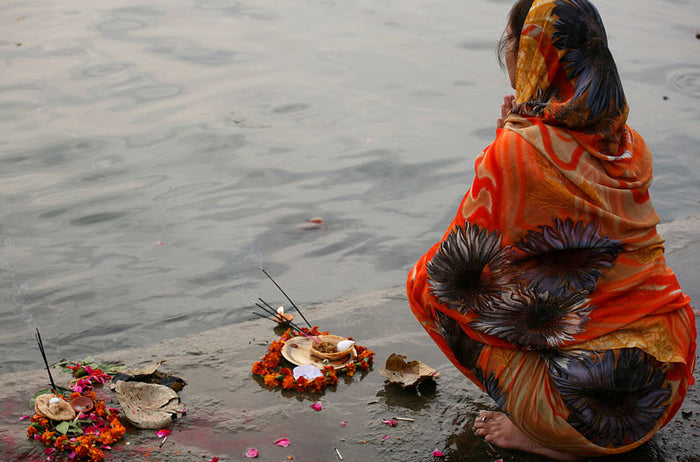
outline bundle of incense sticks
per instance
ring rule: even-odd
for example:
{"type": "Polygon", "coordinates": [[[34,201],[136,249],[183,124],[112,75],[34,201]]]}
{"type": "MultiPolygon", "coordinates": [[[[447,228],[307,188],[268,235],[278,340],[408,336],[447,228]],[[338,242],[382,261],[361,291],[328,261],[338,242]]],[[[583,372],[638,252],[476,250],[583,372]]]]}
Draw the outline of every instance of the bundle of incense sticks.
{"type": "Polygon", "coordinates": [[[57,394],[57,387],[50,371],[50,366],[48,362],[43,344],[40,333],[37,326],[35,332],[35,337],[37,341],[48,375],[51,385],[53,394],[57,394]]]}
{"type": "Polygon", "coordinates": [[[268,314],[262,314],[254,311],[253,314],[263,318],[271,320],[281,325],[289,325],[297,331],[302,335],[307,337],[311,339],[316,343],[320,343],[318,339],[303,332],[302,328],[290,320],[280,321],[280,315],[266,302],[262,298],[258,297],[262,304],[255,302],[253,303],[268,314]]]}

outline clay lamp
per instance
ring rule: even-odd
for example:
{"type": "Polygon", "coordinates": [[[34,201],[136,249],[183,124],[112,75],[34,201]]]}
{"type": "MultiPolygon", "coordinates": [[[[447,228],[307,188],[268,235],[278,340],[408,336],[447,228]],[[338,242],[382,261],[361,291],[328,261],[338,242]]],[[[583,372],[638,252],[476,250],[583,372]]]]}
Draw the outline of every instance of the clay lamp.
{"type": "Polygon", "coordinates": [[[77,412],[86,414],[94,408],[94,404],[93,400],[85,396],[77,396],[70,399],[70,404],[73,409],[77,412]]]}
{"type": "Polygon", "coordinates": [[[276,309],[278,314],[275,317],[275,321],[281,326],[288,326],[293,319],[295,317],[291,314],[285,313],[284,308],[285,307],[281,306],[276,309]]]}

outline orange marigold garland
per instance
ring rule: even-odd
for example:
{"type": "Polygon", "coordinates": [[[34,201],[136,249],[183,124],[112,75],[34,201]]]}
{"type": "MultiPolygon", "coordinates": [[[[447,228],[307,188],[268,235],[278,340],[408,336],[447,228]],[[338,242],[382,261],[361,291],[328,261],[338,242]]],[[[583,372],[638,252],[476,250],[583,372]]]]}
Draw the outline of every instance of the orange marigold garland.
{"type": "Polygon", "coordinates": [[[336,370],[333,366],[325,366],[321,371],[323,375],[312,380],[308,380],[304,377],[294,378],[291,368],[280,367],[282,355],[281,351],[286,341],[294,337],[303,335],[310,336],[328,335],[329,332],[320,332],[317,325],[310,329],[301,328],[301,332],[293,331],[289,329],[279,338],[271,342],[265,355],[252,365],[252,374],[262,377],[264,384],[275,388],[280,387],[287,390],[295,390],[301,392],[319,393],[328,386],[338,384],[338,374],[353,376],[357,370],[369,370],[373,362],[374,353],[365,347],[356,344],[355,349],[357,353],[355,360],[336,370]]]}
{"type": "Polygon", "coordinates": [[[27,430],[27,436],[41,442],[49,447],[43,451],[49,456],[49,460],[55,460],[53,453],[57,451],[66,452],[70,460],[85,460],[100,462],[104,460],[104,449],[111,449],[110,445],[120,439],[127,430],[119,420],[119,409],[107,407],[103,401],[98,399],[94,391],[90,390],[80,393],[71,393],[70,398],[84,396],[90,398],[94,403],[94,409],[88,414],[79,414],[74,426],[70,426],[66,429],[67,422],[56,422],[36,413],[30,418],[31,423],[27,430]]]}

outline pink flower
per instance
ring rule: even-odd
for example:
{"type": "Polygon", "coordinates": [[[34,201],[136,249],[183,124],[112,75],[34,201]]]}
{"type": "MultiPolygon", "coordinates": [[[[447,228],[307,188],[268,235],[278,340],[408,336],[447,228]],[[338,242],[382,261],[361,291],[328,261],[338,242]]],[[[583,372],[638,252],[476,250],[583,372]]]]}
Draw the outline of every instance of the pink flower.
{"type": "Polygon", "coordinates": [[[444,457],[444,455],[440,450],[436,449],[431,454],[435,457],[444,457]]]}
{"type": "Polygon", "coordinates": [[[258,449],[252,448],[245,454],[245,457],[250,458],[254,458],[258,457],[259,453],[258,449]]]}
{"type": "Polygon", "coordinates": [[[286,438],[282,438],[275,441],[275,444],[282,447],[288,447],[290,444],[290,440],[286,438]]]}
{"type": "Polygon", "coordinates": [[[156,435],[160,438],[166,437],[172,433],[170,430],[166,429],[162,429],[158,431],[157,431],[156,435]]]}
{"type": "Polygon", "coordinates": [[[310,406],[310,407],[317,411],[321,411],[322,410],[322,406],[321,402],[317,402],[311,405],[310,406]]]}
{"type": "Polygon", "coordinates": [[[397,420],[389,419],[385,419],[387,420],[383,420],[382,423],[386,424],[392,427],[396,427],[398,425],[398,421],[397,420]]]}

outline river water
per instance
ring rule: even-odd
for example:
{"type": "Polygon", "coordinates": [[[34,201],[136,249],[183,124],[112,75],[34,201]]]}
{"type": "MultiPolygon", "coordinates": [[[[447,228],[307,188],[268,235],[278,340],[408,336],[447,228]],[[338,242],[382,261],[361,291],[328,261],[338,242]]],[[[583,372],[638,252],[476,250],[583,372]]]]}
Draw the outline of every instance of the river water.
{"type": "MultiPolygon", "coordinates": [[[[494,49],[511,1],[383,0],[299,0],[295,2],[209,0],[149,2],[66,0],[34,2],[3,2],[0,6],[0,335],[0,373],[41,367],[32,329],[39,325],[50,359],[78,358],[108,350],[143,345],[253,318],[251,299],[259,296],[277,305],[285,300],[259,269],[263,266],[301,307],[403,284],[409,267],[444,232],[473,176],[473,160],[494,137],[501,96],[509,90],[506,77],[495,61],[494,49]],[[323,226],[306,223],[315,216],[323,218],[323,226]]],[[[700,39],[700,1],[674,1],[602,0],[598,2],[631,107],[630,124],[640,131],[656,156],[654,200],[668,238],[668,257],[690,297],[700,298],[700,278],[696,269],[700,220],[700,39]]]]}

